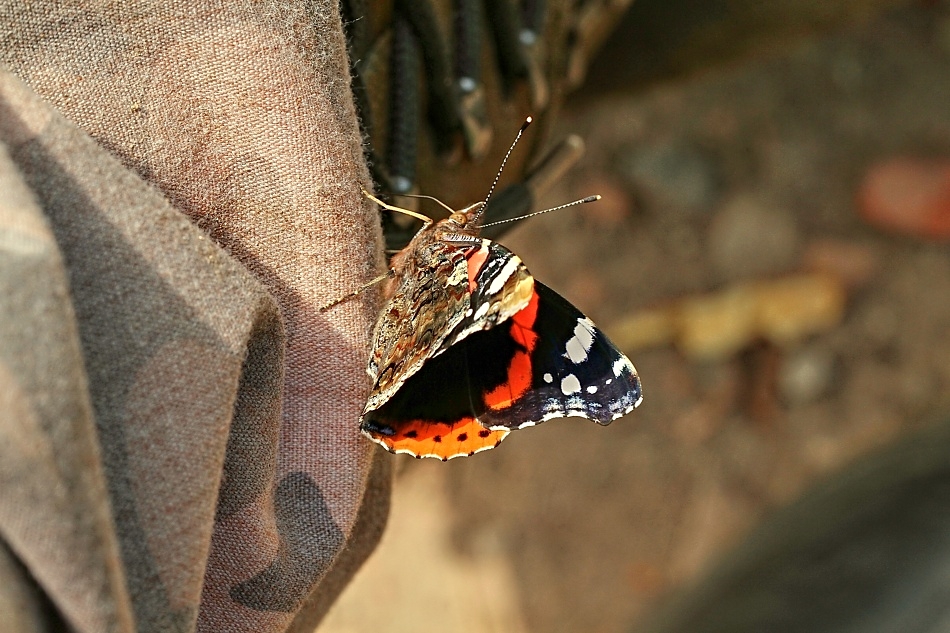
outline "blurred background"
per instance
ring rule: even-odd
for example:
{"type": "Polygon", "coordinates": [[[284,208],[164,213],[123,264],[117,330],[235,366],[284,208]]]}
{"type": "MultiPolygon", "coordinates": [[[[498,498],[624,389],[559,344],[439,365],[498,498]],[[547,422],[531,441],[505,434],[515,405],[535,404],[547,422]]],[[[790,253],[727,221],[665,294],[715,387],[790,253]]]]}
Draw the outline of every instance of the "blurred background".
{"type": "Polygon", "coordinates": [[[533,274],[584,310],[626,352],[641,373],[645,399],[639,410],[606,428],[578,419],[560,420],[513,434],[497,450],[444,464],[399,457],[389,525],[379,547],[319,629],[322,633],[391,632],[601,632],[729,630],[950,630],[945,505],[950,487],[942,426],[950,411],[950,2],[776,2],[635,0],[589,66],[585,84],[567,97],[552,135],[578,134],[588,146],[583,160],[540,201],[546,207],[599,192],[602,202],[530,219],[499,240],[523,258],[533,274]],[[815,622],[801,623],[805,611],[817,613],[815,622]],[[760,589],[763,599],[739,603],[760,589]]]}

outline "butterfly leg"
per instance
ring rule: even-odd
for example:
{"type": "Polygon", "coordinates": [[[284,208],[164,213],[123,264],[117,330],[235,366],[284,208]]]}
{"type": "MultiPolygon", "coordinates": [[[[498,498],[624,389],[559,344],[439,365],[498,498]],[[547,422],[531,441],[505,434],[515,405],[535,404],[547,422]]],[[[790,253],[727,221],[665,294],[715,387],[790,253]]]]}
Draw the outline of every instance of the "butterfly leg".
{"type": "Polygon", "coordinates": [[[381,282],[391,278],[395,275],[395,269],[391,269],[385,273],[370,281],[363,284],[356,290],[335,300],[319,309],[321,313],[344,302],[356,297],[369,288],[381,282]]]}
{"type": "Polygon", "coordinates": [[[360,184],[360,189],[364,197],[365,197],[372,201],[382,208],[395,212],[401,213],[420,220],[427,226],[432,224],[433,220],[429,217],[411,210],[387,204],[369,192],[360,184]]]}

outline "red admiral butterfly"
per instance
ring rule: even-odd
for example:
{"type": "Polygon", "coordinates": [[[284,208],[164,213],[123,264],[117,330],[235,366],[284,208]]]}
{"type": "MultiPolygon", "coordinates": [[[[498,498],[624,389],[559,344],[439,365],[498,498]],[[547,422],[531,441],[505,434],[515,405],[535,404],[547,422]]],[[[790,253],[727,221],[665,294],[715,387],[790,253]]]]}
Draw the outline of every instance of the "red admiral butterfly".
{"type": "MultiPolygon", "coordinates": [[[[604,425],[632,411],[642,401],[640,380],[633,365],[586,316],[555,292],[535,280],[519,258],[501,245],[480,237],[480,216],[498,180],[497,175],[486,199],[436,222],[415,213],[387,205],[364,191],[365,195],[383,207],[422,218],[426,223],[406,247],[392,258],[385,303],[373,332],[373,351],[366,370],[375,383],[360,419],[360,431],[392,452],[447,460],[496,447],[510,432],[559,417],[580,416],[604,425]]],[[[511,149],[531,121],[530,117],[521,129],[511,149]]],[[[597,200],[596,196],[572,204],[597,200]]]]}

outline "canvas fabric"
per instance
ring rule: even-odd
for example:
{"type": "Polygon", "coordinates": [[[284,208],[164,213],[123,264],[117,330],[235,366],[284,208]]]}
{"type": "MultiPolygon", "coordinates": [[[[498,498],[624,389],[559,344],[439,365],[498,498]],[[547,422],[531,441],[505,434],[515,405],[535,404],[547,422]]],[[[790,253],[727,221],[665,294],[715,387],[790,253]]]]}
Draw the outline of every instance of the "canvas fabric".
{"type": "Polygon", "coordinates": [[[367,179],[350,88],[344,38],[336,1],[0,1],[0,624],[9,633],[68,629],[86,633],[138,631],[311,631],[378,540],[388,512],[391,461],[358,434],[357,421],[369,387],[365,365],[378,296],[374,291],[322,314],[318,308],[378,274],[383,262],[378,216],[356,186],[367,179]]]}

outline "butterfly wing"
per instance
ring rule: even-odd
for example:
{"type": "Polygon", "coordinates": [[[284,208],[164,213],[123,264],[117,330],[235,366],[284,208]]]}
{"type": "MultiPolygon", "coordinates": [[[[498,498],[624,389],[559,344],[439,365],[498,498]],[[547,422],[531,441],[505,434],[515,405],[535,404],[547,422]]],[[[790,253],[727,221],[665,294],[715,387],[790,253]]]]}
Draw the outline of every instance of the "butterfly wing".
{"type": "MultiPolygon", "coordinates": [[[[577,415],[605,425],[635,408],[641,400],[640,381],[631,363],[585,316],[553,291],[534,280],[529,303],[512,316],[489,329],[473,331],[428,360],[395,394],[379,407],[364,412],[360,430],[391,451],[444,460],[493,448],[511,431],[558,417],[577,415]]],[[[470,329],[465,321],[459,321],[458,332],[470,329]]],[[[455,340],[453,332],[445,340],[455,340]]]]}
{"type": "Polygon", "coordinates": [[[439,355],[473,333],[488,329],[523,309],[532,295],[533,279],[519,258],[503,247],[491,241],[457,235],[456,240],[426,241],[411,252],[400,282],[381,312],[373,334],[373,352],[366,370],[375,383],[364,409],[364,414],[382,406],[400,390],[405,382],[419,371],[432,358],[439,355]]]}
{"type": "Polygon", "coordinates": [[[394,453],[404,453],[419,457],[433,457],[445,460],[460,456],[471,455],[494,447],[508,434],[508,429],[491,430],[479,422],[478,415],[484,408],[478,400],[482,384],[503,381],[510,352],[493,345],[483,347],[483,343],[492,342],[491,329],[475,333],[436,356],[432,357],[384,403],[375,409],[363,411],[360,428],[365,435],[394,453]],[[494,377],[484,373],[490,367],[494,372],[494,377]]]}
{"type": "Polygon", "coordinates": [[[576,308],[551,289],[536,281],[532,300],[526,308],[511,319],[509,338],[521,343],[521,350],[514,355],[509,365],[509,377],[502,385],[483,392],[485,408],[479,415],[480,422],[491,429],[516,429],[540,423],[553,418],[573,416],[583,417],[604,425],[632,411],[642,400],[641,382],[634,366],[596,326],[576,308]]]}

